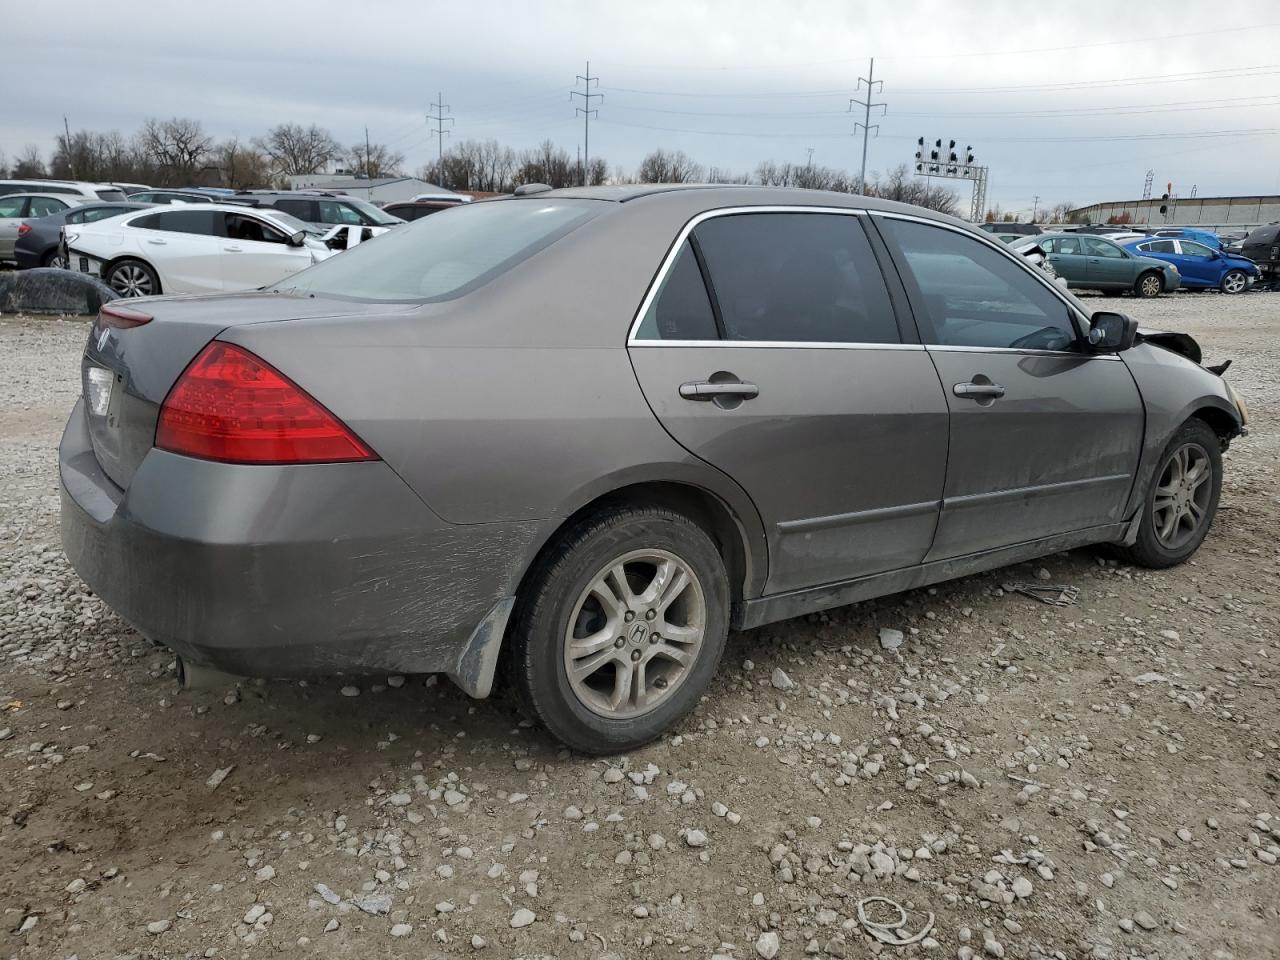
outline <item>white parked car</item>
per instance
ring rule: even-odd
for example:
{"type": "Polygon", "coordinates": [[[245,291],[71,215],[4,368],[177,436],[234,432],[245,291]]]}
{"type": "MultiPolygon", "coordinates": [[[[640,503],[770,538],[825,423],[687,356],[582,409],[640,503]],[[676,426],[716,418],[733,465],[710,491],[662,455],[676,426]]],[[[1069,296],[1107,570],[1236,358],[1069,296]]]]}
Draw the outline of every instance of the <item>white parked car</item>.
{"type": "Polygon", "coordinates": [[[15,246],[21,225],[25,219],[38,218],[62,212],[71,207],[90,202],[88,198],[75,195],[58,195],[39,193],[15,193],[0,197],[0,261],[12,261],[15,256],[15,246]]]}
{"type": "Polygon", "coordinates": [[[253,289],[273,284],[334,254],[315,231],[292,216],[272,210],[225,204],[200,204],[150,209],[83,225],[71,225],[62,231],[71,270],[99,276],[124,298],[173,293],[202,293],[253,289]]]}
{"type": "Polygon", "coordinates": [[[126,199],[124,191],[118,185],[76,181],[47,179],[0,179],[0,197],[17,193],[33,193],[67,195],[82,197],[81,202],[112,201],[122,201],[126,199]]]}

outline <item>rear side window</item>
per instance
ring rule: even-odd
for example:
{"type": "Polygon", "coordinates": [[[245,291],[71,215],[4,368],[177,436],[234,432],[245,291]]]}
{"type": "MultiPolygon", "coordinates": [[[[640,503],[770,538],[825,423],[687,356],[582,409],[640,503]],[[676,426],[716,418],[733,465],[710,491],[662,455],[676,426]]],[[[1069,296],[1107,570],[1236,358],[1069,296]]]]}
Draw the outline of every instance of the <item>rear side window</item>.
{"type": "Polygon", "coordinates": [[[23,209],[27,198],[23,197],[19,197],[15,199],[6,199],[0,200],[0,218],[15,218],[23,215],[23,209]]]}
{"type": "Polygon", "coordinates": [[[1159,240],[1141,245],[1140,249],[1145,252],[1155,252],[1169,254],[1176,253],[1175,243],[1171,240],[1159,240]]]}
{"type": "Polygon", "coordinates": [[[651,340],[717,340],[719,336],[712,307],[700,269],[690,243],[686,240],[663,281],[661,289],[650,305],[637,330],[636,339],[651,340]]]}
{"type": "Polygon", "coordinates": [[[171,210],[146,216],[131,222],[132,226],[148,229],[199,235],[219,236],[218,215],[212,211],[192,210],[171,210]]]}
{"type": "Polygon", "coordinates": [[[900,336],[884,281],[860,222],[855,216],[811,213],[763,213],[721,216],[697,225],[692,235],[702,255],[721,316],[726,339],[744,341],[846,343],[898,343],[900,336]]]}
{"type": "Polygon", "coordinates": [[[283,286],[304,293],[373,302],[428,302],[446,300],[462,296],[538,253],[606,208],[600,201],[516,199],[479,203],[407,224],[292,276],[283,286]]]}
{"type": "Polygon", "coordinates": [[[126,196],[122,189],[114,188],[103,188],[95,190],[97,197],[104,201],[109,201],[113,202],[126,200],[126,196]]]}
{"type": "Polygon", "coordinates": [[[314,212],[314,201],[299,199],[281,199],[273,202],[273,206],[277,209],[296,217],[305,222],[318,222],[314,212]]]}
{"type": "Polygon", "coordinates": [[[68,222],[92,222],[117,216],[123,213],[128,212],[128,208],[108,207],[84,211],[78,215],[74,213],[69,214],[67,218],[68,222]]]}
{"type": "Polygon", "coordinates": [[[30,207],[30,217],[44,217],[67,209],[69,205],[60,200],[43,197],[32,197],[30,207]]]}
{"type": "Polygon", "coordinates": [[[935,345],[1070,351],[1078,339],[1067,305],[1032,274],[1030,269],[977,239],[940,227],[886,217],[878,220],[882,229],[897,245],[907,265],[910,281],[914,281],[925,308],[923,330],[927,343],[935,345]]]}

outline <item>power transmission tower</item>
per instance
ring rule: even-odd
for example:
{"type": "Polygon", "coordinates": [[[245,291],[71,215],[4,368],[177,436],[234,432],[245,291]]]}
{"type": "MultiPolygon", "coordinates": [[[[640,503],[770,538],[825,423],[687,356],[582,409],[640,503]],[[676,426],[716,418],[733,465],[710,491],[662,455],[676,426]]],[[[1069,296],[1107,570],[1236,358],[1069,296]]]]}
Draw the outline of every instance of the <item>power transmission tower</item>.
{"type": "Polygon", "coordinates": [[[874,81],[874,58],[871,58],[868,78],[859,77],[856,90],[860,90],[865,82],[867,91],[865,100],[850,98],[849,111],[852,112],[855,105],[864,107],[864,120],[855,124],[854,134],[861,126],[863,134],[862,156],[859,180],[859,193],[865,193],[865,178],[868,143],[869,136],[873,128],[878,133],[879,125],[870,125],[871,110],[878,107],[883,109],[882,116],[887,114],[887,105],[883,102],[871,102],[875,93],[883,90],[883,81],[874,81]]]}
{"type": "Polygon", "coordinates": [[[1152,193],[1152,189],[1154,177],[1154,169],[1149,169],[1146,174],[1144,184],[1142,199],[1145,201],[1150,200],[1152,193]]]}
{"type": "Polygon", "coordinates": [[[586,74],[576,76],[575,87],[578,81],[583,82],[584,90],[571,90],[570,95],[571,102],[574,97],[583,97],[583,106],[575,108],[575,116],[581,114],[584,119],[584,134],[583,153],[581,167],[581,175],[582,185],[586,186],[588,177],[587,170],[590,165],[589,142],[589,120],[594,115],[598,115],[598,110],[591,107],[592,99],[603,100],[603,94],[591,92],[593,83],[598,87],[599,78],[590,74],[589,59],[586,63],[586,74]]]}
{"type": "Polygon", "coordinates": [[[65,114],[64,117],[65,145],[66,156],[72,180],[76,178],[69,128],[69,123],[65,114]]]}
{"type": "Polygon", "coordinates": [[[450,131],[446,129],[445,124],[453,124],[455,119],[446,113],[452,108],[442,102],[442,94],[438,92],[436,101],[430,105],[435,112],[427,115],[427,119],[436,125],[429,130],[438,136],[438,155],[437,178],[440,182],[439,186],[444,187],[443,154],[443,136],[447,135],[450,131]]]}
{"type": "Polygon", "coordinates": [[[1038,202],[1040,198],[1039,194],[1033,197],[1033,209],[1030,223],[1036,223],[1036,217],[1038,210],[1038,202]]]}

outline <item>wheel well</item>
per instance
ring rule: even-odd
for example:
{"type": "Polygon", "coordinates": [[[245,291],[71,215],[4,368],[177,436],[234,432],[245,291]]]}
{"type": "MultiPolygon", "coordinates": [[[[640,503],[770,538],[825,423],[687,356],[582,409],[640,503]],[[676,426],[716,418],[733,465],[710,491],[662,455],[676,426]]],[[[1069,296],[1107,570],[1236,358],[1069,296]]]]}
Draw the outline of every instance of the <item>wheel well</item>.
{"type": "Polygon", "coordinates": [[[1224,450],[1231,439],[1235,437],[1240,431],[1239,423],[1227,412],[1215,407],[1203,407],[1193,412],[1192,417],[1202,420],[1211,428],[1218,437],[1224,450]]]}
{"type": "Polygon", "coordinates": [[[732,512],[722,500],[703,488],[679,482],[652,481],[634,484],[611,491],[587,503],[563,521],[542,547],[522,579],[519,590],[523,590],[525,581],[549,549],[555,548],[563,532],[591,515],[613,506],[647,506],[664,507],[683,514],[696,523],[711,537],[724,561],[731,591],[731,603],[741,601],[749,566],[743,534],[732,512]]]}

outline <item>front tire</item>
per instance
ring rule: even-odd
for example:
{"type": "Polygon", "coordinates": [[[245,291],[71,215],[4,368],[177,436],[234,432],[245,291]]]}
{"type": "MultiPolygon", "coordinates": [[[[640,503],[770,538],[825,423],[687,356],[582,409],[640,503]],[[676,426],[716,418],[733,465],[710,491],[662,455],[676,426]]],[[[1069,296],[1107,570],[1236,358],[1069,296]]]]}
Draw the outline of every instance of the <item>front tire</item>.
{"type": "Polygon", "coordinates": [[[683,514],[657,507],[615,507],[590,516],[565,533],[534,569],[518,600],[506,651],[506,677],[523,711],[571,748],[584,753],[605,754],[625,751],[656,739],[692,710],[712,679],[724,648],[728,630],[729,586],[723,559],[707,533],[683,514]]]}
{"type": "Polygon", "coordinates": [[[161,293],[159,278],[153,269],[142,260],[127,258],[114,263],[107,271],[104,277],[105,282],[118,294],[124,298],[151,296],[161,293]]]}
{"type": "Polygon", "coordinates": [[[1163,281],[1158,273],[1151,271],[1140,275],[1134,285],[1134,293],[1139,297],[1146,299],[1158,297],[1163,291],[1163,281]]]}
{"type": "Polygon", "coordinates": [[[1234,269],[1227,272],[1222,279],[1220,286],[1220,290],[1225,294],[1234,295],[1242,293],[1248,288],[1248,278],[1244,271],[1234,269]]]}
{"type": "Polygon", "coordinates": [[[1141,566],[1157,569],[1167,568],[1182,563],[1197,550],[1207,535],[1216,514],[1222,484],[1222,463],[1220,443],[1216,434],[1203,420],[1192,418],[1182,425],[1164,449],[1143,501],[1142,516],[1136,541],[1124,551],[1129,560],[1141,566]]]}

